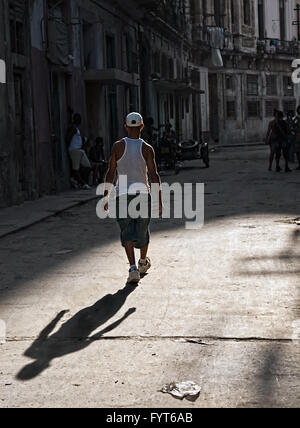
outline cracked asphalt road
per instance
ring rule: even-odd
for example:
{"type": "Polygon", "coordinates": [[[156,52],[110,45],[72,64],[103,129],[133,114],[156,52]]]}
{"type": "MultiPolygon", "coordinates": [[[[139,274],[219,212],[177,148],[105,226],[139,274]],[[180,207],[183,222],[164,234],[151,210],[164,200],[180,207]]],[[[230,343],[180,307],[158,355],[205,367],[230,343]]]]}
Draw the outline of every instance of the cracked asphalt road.
{"type": "Polygon", "coordinates": [[[205,227],[200,231],[186,231],[182,220],[154,220],[152,226],[151,256],[154,267],[138,288],[126,286],[127,266],[119,240],[119,233],[114,220],[100,221],[95,214],[95,201],[72,209],[25,230],[0,240],[0,319],[5,321],[7,329],[7,343],[0,346],[0,407],[299,407],[300,403],[300,285],[299,277],[300,241],[299,219],[300,215],[300,174],[271,174],[267,170],[267,149],[263,148],[224,149],[214,154],[210,171],[199,167],[198,162],[187,164],[179,176],[162,177],[169,182],[206,182],[205,227]],[[201,395],[195,403],[178,401],[158,391],[167,383],[190,380],[202,386],[201,395]]]}

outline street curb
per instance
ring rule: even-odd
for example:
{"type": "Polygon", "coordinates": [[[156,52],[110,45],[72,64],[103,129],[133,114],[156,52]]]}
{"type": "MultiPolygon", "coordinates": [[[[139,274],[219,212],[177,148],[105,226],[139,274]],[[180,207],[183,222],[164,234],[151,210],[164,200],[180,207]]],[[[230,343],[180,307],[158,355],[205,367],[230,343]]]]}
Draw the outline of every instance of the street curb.
{"type": "Polygon", "coordinates": [[[215,150],[223,148],[239,148],[256,147],[263,147],[267,145],[263,143],[250,143],[248,144],[241,144],[223,145],[216,145],[214,146],[210,145],[210,150],[215,150]]]}
{"type": "Polygon", "coordinates": [[[83,205],[97,199],[99,196],[95,195],[84,200],[73,203],[64,208],[57,210],[58,211],[49,212],[49,214],[42,215],[38,220],[32,221],[27,224],[15,228],[8,232],[0,233],[0,239],[4,238],[8,236],[12,235],[27,229],[44,221],[48,219],[56,216],[75,207],[83,205]]]}

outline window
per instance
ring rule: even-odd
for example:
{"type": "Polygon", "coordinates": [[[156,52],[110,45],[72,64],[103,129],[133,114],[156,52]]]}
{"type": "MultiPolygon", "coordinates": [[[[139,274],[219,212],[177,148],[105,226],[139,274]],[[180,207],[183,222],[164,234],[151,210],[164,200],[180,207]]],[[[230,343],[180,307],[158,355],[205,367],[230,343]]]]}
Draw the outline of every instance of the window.
{"type": "Polygon", "coordinates": [[[225,0],[214,0],[215,21],[217,27],[225,27],[225,0]]]}
{"type": "Polygon", "coordinates": [[[108,88],[108,99],[109,119],[109,123],[110,137],[111,141],[115,141],[117,140],[118,130],[118,107],[116,88],[114,85],[109,85],[108,88]]]}
{"type": "Polygon", "coordinates": [[[256,75],[248,75],[247,78],[247,95],[250,96],[258,96],[258,76],[256,75]]]}
{"type": "Polygon", "coordinates": [[[290,76],[284,76],[283,79],[283,86],[284,96],[288,96],[293,97],[294,95],[294,86],[292,80],[290,76]]]}
{"type": "Polygon", "coordinates": [[[271,75],[266,77],[266,87],[267,91],[266,91],[268,96],[276,95],[278,94],[277,87],[277,76],[273,75],[271,75]]]}
{"type": "Polygon", "coordinates": [[[174,119],[174,96],[172,95],[170,95],[169,102],[170,106],[169,111],[170,109],[170,119],[174,119]]]}
{"type": "Polygon", "coordinates": [[[131,36],[127,34],[126,37],[126,51],[127,67],[127,71],[130,73],[138,73],[138,56],[135,50],[135,46],[131,36]]]}
{"type": "Polygon", "coordinates": [[[234,77],[231,75],[226,75],[226,89],[232,91],[234,90],[234,77]]]}
{"type": "Polygon", "coordinates": [[[277,100],[267,100],[265,104],[265,115],[267,118],[271,117],[269,118],[273,117],[274,113],[274,109],[279,110],[279,101],[277,100]]]}
{"type": "Polygon", "coordinates": [[[296,100],[291,100],[289,101],[284,101],[283,104],[283,109],[285,113],[287,113],[291,111],[296,112],[296,100]]]}
{"type": "Polygon", "coordinates": [[[285,4],[285,0],[279,0],[279,4],[280,22],[280,34],[281,40],[285,40],[286,38],[286,13],[285,4]]]}
{"type": "Polygon", "coordinates": [[[156,73],[160,74],[161,70],[160,59],[160,54],[158,53],[154,53],[153,58],[153,67],[154,73],[156,73]]]}
{"type": "Polygon", "coordinates": [[[201,76],[199,71],[194,69],[191,73],[191,77],[193,85],[199,86],[200,84],[200,82],[201,76]]]}
{"type": "Polygon", "coordinates": [[[177,60],[177,79],[182,79],[182,66],[179,60],[177,60]]]}
{"type": "Polygon", "coordinates": [[[231,21],[232,25],[235,25],[236,20],[235,19],[235,0],[231,0],[231,21]]]}
{"type": "Polygon", "coordinates": [[[173,59],[169,59],[169,75],[170,79],[174,79],[174,64],[173,59]]]}
{"type": "Polygon", "coordinates": [[[244,18],[244,24],[248,26],[252,25],[251,24],[251,1],[249,0],[243,0],[243,4],[244,18]]]}
{"type": "Polygon", "coordinates": [[[16,54],[25,55],[25,36],[24,27],[25,9],[25,5],[23,1],[17,0],[10,0],[9,5],[10,27],[11,51],[16,54]]]}
{"type": "Polygon", "coordinates": [[[115,68],[116,66],[116,61],[115,42],[115,36],[113,35],[107,35],[106,38],[106,64],[107,68],[115,68]]]}
{"type": "Polygon", "coordinates": [[[249,118],[259,118],[260,116],[260,102],[258,101],[248,101],[247,105],[248,117],[249,118]]]}
{"type": "Polygon", "coordinates": [[[264,4],[264,0],[258,0],[258,16],[259,34],[259,39],[262,40],[265,38],[265,13],[264,4]]]}
{"type": "Polygon", "coordinates": [[[162,73],[161,73],[164,78],[167,79],[169,78],[169,62],[167,56],[164,54],[163,53],[161,62],[162,66],[162,73]]]}
{"type": "Polygon", "coordinates": [[[186,100],[186,112],[187,114],[190,113],[190,97],[187,97],[186,100]]]}
{"type": "Polygon", "coordinates": [[[236,120],[236,105],[235,101],[228,101],[227,104],[227,119],[236,120]]]}

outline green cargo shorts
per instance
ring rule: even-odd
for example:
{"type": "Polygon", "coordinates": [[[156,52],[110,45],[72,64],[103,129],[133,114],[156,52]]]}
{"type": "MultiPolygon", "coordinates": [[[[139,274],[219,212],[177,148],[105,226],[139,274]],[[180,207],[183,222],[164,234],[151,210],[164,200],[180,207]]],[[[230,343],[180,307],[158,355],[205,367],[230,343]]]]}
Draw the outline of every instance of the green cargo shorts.
{"type": "Polygon", "coordinates": [[[150,243],[150,230],[149,228],[151,220],[151,196],[147,194],[141,194],[140,199],[141,203],[137,205],[137,210],[143,214],[137,218],[132,218],[128,210],[129,206],[136,197],[131,195],[123,195],[117,198],[116,203],[117,221],[121,231],[121,241],[123,246],[129,242],[133,242],[136,249],[143,249],[150,243]]]}

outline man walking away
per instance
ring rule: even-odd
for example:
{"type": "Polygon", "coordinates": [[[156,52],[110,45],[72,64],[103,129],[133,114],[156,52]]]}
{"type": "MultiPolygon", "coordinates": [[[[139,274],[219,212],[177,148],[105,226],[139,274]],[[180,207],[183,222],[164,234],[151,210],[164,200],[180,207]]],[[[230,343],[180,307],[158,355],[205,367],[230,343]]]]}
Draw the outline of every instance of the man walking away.
{"type": "Polygon", "coordinates": [[[66,139],[67,144],[72,164],[73,176],[82,187],[83,189],[87,190],[91,189],[88,183],[89,177],[91,170],[91,165],[89,160],[83,148],[84,144],[80,129],[82,119],[80,114],[76,113],[73,118],[73,122],[68,131],[66,139]],[[84,177],[81,176],[80,170],[81,166],[83,169],[83,173],[84,177]]]}
{"type": "Polygon", "coordinates": [[[281,153],[279,139],[275,129],[276,122],[277,120],[278,110],[274,110],[274,118],[269,124],[266,140],[266,145],[267,143],[270,147],[269,169],[269,171],[273,171],[273,164],[275,156],[276,156],[276,168],[277,172],[281,172],[280,163],[281,153]]]}
{"type": "Polygon", "coordinates": [[[296,137],[295,150],[298,162],[298,166],[296,170],[299,171],[300,171],[300,105],[297,110],[296,125],[296,137]]]}
{"type": "Polygon", "coordinates": [[[289,144],[289,129],[287,123],[284,119],[284,114],[280,110],[277,114],[277,117],[275,125],[275,132],[278,137],[279,145],[279,155],[280,157],[282,152],[285,160],[285,172],[287,173],[292,172],[289,166],[290,145],[289,144]]]}
{"type": "MultiPolygon", "coordinates": [[[[128,134],[128,138],[123,138],[114,145],[105,182],[109,185],[114,184],[115,176],[117,172],[119,178],[117,188],[117,219],[121,232],[121,241],[127,255],[130,266],[128,283],[139,283],[142,275],[146,274],[151,267],[151,260],[147,257],[150,239],[150,234],[149,227],[151,219],[151,203],[150,188],[148,180],[148,172],[152,183],[159,186],[159,215],[162,216],[162,204],[161,181],[158,172],[153,148],[144,141],[141,137],[141,133],[144,128],[144,124],[142,116],[138,113],[132,113],[127,116],[125,128],[128,134]],[[129,204],[137,197],[139,193],[140,206],[142,215],[138,218],[133,218],[128,211],[129,204]],[[141,253],[140,260],[137,268],[135,256],[135,249],[139,249],[141,253]],[[120,180],[121,176],[127,178],[127,183],[126,185],[120,180]]],[[[106,189],[104,197],[108,198],[110,192],[106,189]]],[[[105,210],[108,211],[108,199],[105,205],[105,210]]]]}

